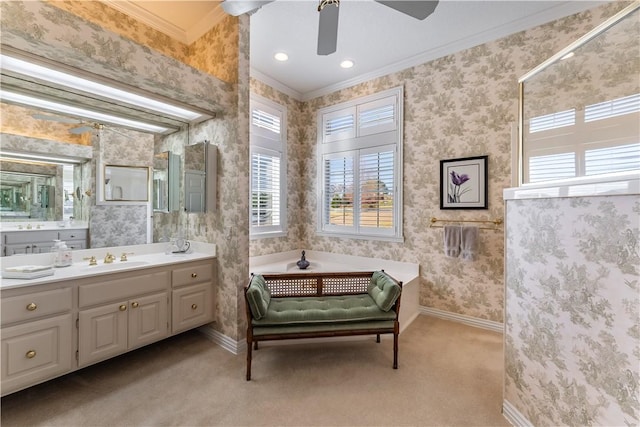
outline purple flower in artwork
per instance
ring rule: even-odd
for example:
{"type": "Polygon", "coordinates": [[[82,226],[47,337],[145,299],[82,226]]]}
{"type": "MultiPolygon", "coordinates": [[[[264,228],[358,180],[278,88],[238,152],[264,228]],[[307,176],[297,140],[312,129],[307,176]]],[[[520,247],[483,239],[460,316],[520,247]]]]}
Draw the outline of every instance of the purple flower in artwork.
{"type": "Polygon", "coordinates": [[[466,174],[462,174],[460,175],[453,171],[451,173],[451,179],[454,185],[459,186],[461,185],[470,179],[468,175],[466,174]]]}
{"type": "Polygon", "coordinates": [[[467,174],[459,174],[454,171],[450,171],[450,181],[448,195],[448,199],[450,203],[457,203],[461,202],[461,196],[466,192],[470,191],[470,188],[461,189],[461,186],[465,183],[471,179],[467,174]]]}

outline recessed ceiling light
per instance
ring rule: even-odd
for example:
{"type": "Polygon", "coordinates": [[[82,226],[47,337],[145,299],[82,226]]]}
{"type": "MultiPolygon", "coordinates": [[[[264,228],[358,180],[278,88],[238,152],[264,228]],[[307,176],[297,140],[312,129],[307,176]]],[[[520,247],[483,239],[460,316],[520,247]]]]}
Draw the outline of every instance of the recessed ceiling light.
{"type": "Polygon", "coordinates": [[[354,66],[354,62],[351,60],[345,60],[340,63],[340,65],[341,67],[346,69],[350,68],[354,66]]]}
{"type": "Polygon", "coordinates": [[[288,60],[288,56],[286,53],[282,52],[279,52],[274,55],[274,58],[279,61],[286,61],[288,60]]]}

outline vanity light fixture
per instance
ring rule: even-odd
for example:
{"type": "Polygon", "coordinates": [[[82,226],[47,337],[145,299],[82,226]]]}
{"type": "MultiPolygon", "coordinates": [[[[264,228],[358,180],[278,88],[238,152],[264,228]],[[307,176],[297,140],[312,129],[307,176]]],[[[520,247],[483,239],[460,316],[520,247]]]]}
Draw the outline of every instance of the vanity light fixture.
{"type": "Polygon", "coordinates": [[[40,108],[58,113],[68,114],[102,122],[118,125],[138,130],[155,133],[164,133],[176,130],[171,128],[138,121],[77,107],[27,95],[16,92],[8,91],[4,89],[0,89],[0,100],[27,106],[40,108]]]}
{"type": "Polygon", "coordinates": [[[345,60],[343,60],[340,64],[341,67],[346,69],[351,68],[354,66],[354,61],[347,59],[345,60]]]}
{"type": "Polygon", "coordinates": [[[561,60],[565,60],[570,58],[574,56],[575,54],[575,52],[573,51],[570,52],[560,58],[561,60]]]}
{"type": "Polygon", "coordinates": [[[27,76],[69,88],[82,91],[109,99],[139,107],[188,121],[194,121],[211,116],[195,111],[134,93],[132,91],[124,90],[64,72],[2,53],[0,57],[0,63],[3,69],[18,74],[27,76]]]}
{"type": "Polygon", "coordinates": [[[39,163],[67,165],[68,164],[82,164],[90,159],[81,159],[69,157],[52,157],[48,155],[39,155],[30,153],[26,153],[9,151],[0,151],[0,160],[22,161],[32,163],[34,162],[39,163]]]}
{"type": "Polygon", "coordinates": [[[288,56],[286,53],[282,52],[277,52],[274,56],[275,59],[282,62],[287,61],[289,57],[288,56]]]}

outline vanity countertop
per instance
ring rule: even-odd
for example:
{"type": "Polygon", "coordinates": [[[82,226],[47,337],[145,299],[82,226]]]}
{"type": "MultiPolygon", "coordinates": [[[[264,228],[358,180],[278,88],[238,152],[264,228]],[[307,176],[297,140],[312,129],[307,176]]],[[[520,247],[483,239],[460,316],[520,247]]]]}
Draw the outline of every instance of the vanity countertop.
{"type": "MultiPolygon", "coordinates": [[[[184,254],[165,254],[166,243],[156,243],[152,244],[80,250],[73,251],[73,263],[70,267],[54,268],[54,275],[33,279],[0,279],[0,290],[51,283],[100,275],[105,275],[122,272],[182,263],[216,257],[216,245],[202,242],[191,242],[192,253],[184,254]],[[106,265],[103,261],[107,252],[115,256],[115,262],[106,265]],[[89,267],[89,261],[82,259],[92,256],[96,257],[98,265],[89,267]],[[123,253],[127,254],[128,261],[120,261],[120,257],[123,253]]],[[[32,255],[16,255],[2,258],[2,268],[30,265],[42,266],[52,264],[51,254],[36,254],[32,255]]]]}
{"type": "Polygon", "coordinates": [[[29,232],[34,231],[61,230],[88,229],[88,222],[80,221],[75,221],[71,224],[61,221],[16,221],[14,222],[4,222],[0,223],[0,232],[29,232]]]}

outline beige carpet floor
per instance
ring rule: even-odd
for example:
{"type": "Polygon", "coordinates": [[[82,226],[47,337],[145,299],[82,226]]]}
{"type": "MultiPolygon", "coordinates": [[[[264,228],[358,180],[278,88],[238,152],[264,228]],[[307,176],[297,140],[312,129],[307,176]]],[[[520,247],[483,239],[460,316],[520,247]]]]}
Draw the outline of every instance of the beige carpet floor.
{"type": "Polygon", "coordinates": [[[509,426],[501,413],[503,371],[502,338],[500,334],[421,315],[400,337],[399,370],[392,370],[392,339],[384,339],[377,345],[374,338],[345,342],[321,342],[285,345],[264,344],[254,355],[252,382],[245,381],[245,354],[235,356],[212,343],[200,333],[191,331],[3,398],[1,404],[1,426],[257,426],[261,425],[286,426],[509,426]]]}

